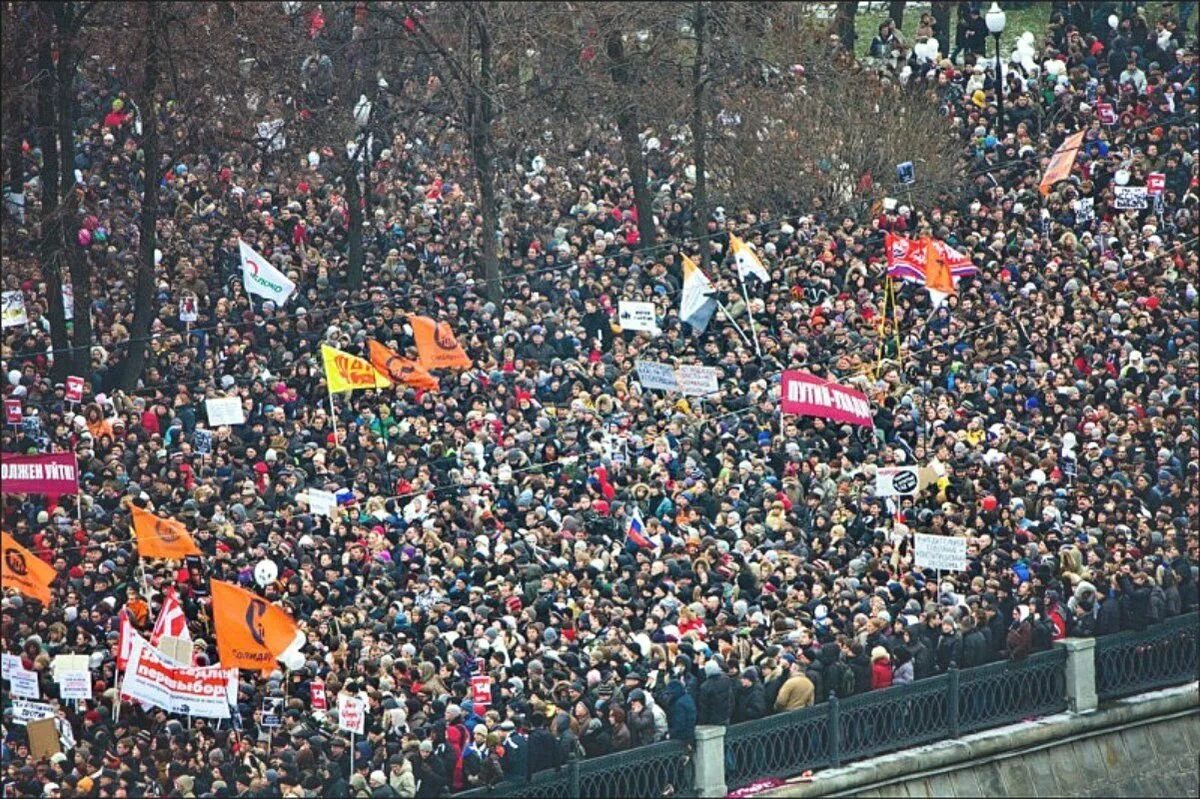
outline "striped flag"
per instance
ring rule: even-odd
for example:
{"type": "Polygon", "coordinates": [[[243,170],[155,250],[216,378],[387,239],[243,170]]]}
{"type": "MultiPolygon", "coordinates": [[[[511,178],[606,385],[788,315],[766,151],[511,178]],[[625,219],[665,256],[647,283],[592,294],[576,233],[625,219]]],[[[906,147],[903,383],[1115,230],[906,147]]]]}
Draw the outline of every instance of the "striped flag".
{"type": "Polygon", "coordinates": [[[887,273],[892,278],[925,284],[927,280],[927,263],[931,247],[935,258],[940,260],[942,265],[949,269],[951,278],[955,281],[977,274],[979,270],[969,257],[957,251],[942,241],[921,239],[916,241],[888,232],[885,237],[885,245],[887,256],[887,273]]]}
{"type": "Polygon", "coordinates": [[[626,546],[636,548],[649,549],[653,550],[658,548],[646,533],[644,524],[641,516],[640,509],[635,506],[626,535],[626,546]]]}
{"type": "Polygon", "coordinates": [[[175,593],[174,588],[167,588],[164,597],[161,609],[152,632],[150,640],[151,646],[157,647],[163,636],[170,636],[184,640],[190,641],[191,637],[184,610],[175,593]]]}

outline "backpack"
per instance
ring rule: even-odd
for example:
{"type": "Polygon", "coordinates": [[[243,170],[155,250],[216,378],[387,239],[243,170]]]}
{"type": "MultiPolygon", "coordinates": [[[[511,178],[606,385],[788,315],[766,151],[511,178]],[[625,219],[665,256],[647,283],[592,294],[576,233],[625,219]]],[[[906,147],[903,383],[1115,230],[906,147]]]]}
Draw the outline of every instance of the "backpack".
{"type": "Polygon", "coordinates": [[[851,697],[856,693],[857,683],[853,669],[848,664],[839,661],[831,666],[831,677],[829,686],[836,694],[838,698],[843,699],[851,697]]]}

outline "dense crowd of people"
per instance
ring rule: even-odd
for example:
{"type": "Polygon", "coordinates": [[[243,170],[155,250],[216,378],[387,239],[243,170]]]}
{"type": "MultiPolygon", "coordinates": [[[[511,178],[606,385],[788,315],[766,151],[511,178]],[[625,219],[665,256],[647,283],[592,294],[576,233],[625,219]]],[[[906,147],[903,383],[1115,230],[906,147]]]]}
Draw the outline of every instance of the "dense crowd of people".
{"type": "MultiPolygon", "coordinates": [[[[665,739],[691,741],[696,725],[735,723],[1050,648],[1055,639],[1137,630],[1197,608],[1200,442],[1198,438],[1197,40],[1177,17],[1126,4],[1116,30],[1079,3],[1055,3],[1039,60],[1061,59],[1064,71],[1006,65],[1002,120],[992,62],[964,39],[951,59],[923,60],[897,39],[870,48],[884,65],[936,96],[962,146],[966,191],[929,208],[891,201],[856,218],[819,211],[763,220],[754,209],[716,209],[704,239],[691,238],[692,188],[668,141],[651,155],[659,245],[639,250],[629,173],[602,147],[565,164],[546,162],[503,192],[501,302],[477,265],[478,222],[472,187],[454,183],[462,153],[397,136],[375,152],[364,287],[347,287],[346,186],[321,152],[277,154],[265,170],[239,151],[175,153],[163,165],[158,310],[141,387],[121,392],[111,371],[133,317],[130,286],[105,277],[137,258],[134,119],[113,86],[81,80],[77,167],[88,190],[77,237],[99,280],[90,308],[97,338],[81,404],[50,376],[52,351],[41,279],[9,268],[34,250],[32,221],[5,220],[4,289],[22,291],[29,322],[3,331],[4,393],[36,421],[3,430],[4,452],[75,452],[81,469],[81,497],[4,496],[3,529],[59,571],[50,605],[5,591],[2,647],[39,674],[43,697],[59,696],[48,665],[60,653],[91,655],[94,701],[55,703],[70,749],[37,761],[4,693],[4,784],[20,796],[438,796],[665,739]],[[119,701],[114,683],[119,611],[146,632],[171,586],[187,611],[198,665],[217,662],[205,584],[210,576],[247,586],[287,609],[307,633],[303,668],[241,674],[235,720],[215,723],[119,701]],[[441,374],[438,391],[401,386],[329,397],[318,351],[323,342],[365,357],[368,338],[411,353],[410,312],[448,321],[474,367],[441,374]],[[886,233],[936,236],[969,256],[981,270],[935,311],[921,285],[899,287],[899,345],[880,356],[886,233]],[[875,429],[779,415],[779,373],[796,366],[866,392],[875,429]],[[139,559],[130,537],[130,503],[187,523],[205,557],[189,563],[139,559]],[[712,248],[711,276],[728,308],[699,335],[680,321],[681,257],[712,248]],[[643,389],[632,364],[640,359],[718,367],[721,392],[698,398],[643,389]],[[239,237],[292,277],[299,291],[283,308],[245,293],[239,237]],[[913,566],[912,531],[966,537],[968,569],[938,574],[913,566]],[[366,735],[351,738],[309,700],[319,680],[333,708],[340,692],[367,699],[366,735]],[[897,503],[875,496],[875,471],[896,464],[931,468],[931,484],[897,503]],[[1042,197],[1037,188],[1047,157],[1078,129],[1087,131],[1070,176],[1042,197]],[[728,260],[730,232],[753,244],[773,279],[747,281],[748,301],[728,260]],[[246,423],[217,428],[201,448],[206,396],[241,396],[246,423]],[[619,298],[654,302],[662,334],[633,333],[615,324],[619,298]],[[1138,211],[1113,208],[1117,186],[1143,185],[1149,172],[1166,176],[1161,201],[1138,211]],[[309,489],[350,490],[333,519],[315,513],[303,498],[309,489]],[[263,726],[262,699],[285,697],[282,727],[263,726]],[[279,579],[256,588],[254,566],[269,557],[279,579]],[[625,540],[636,511],[652,546],[625,540]],[[752,314],[761,356],[736,333],[752,314]],[[196,322],[179,320],[182,297],[198,301],[196,322]],[[471,688],[476,675],[491,678],[487,704],[471,688]]],[[[25,214],[37,218],[32,183],[25,214]]]]}

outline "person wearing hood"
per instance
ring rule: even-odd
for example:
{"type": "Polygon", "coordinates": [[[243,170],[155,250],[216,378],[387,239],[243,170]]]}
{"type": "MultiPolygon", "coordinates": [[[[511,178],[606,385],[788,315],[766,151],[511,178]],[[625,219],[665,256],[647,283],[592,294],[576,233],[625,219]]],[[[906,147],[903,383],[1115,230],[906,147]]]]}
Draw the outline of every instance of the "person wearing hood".
{"type": "Polygon", "coordinates": [[[871,683],[871,689],[876,690],[890,687],[893,683],[894,672],[890,654],[883,646],[875,646],[871,653],[872,672],[871,683]]]}
{"type": "Polygon", "coordinates": [[[733,705],[734,683],[722,670],[716,661],[710,660],[704,664],[704,680],[700,684],[698,691],[697,723],[701,725],[710,725],[725,726],[729,724],[733,705]]]}
{"type": "Polygon", "coordinates": [[[416,793],[416,783],[411,761],[402,755],[394,755],[389,760],[388,783],[400,799],[412,799],[416,793]]]}
{"type": "Polygon", "coordinates": [[[739,688],[732,716],[732,720],[734,724],[760,718],[766,715],[766,708],[764,687],[759,675],[758,667],[750,666],[741,671],[739,688]]]}
{"type": "Polygon", "coordinates": [[[636,747],[652,743],[655,739],[655,721],[653,712],[648,704],[649,699],[644,690],[639,688],[630,692],[627,702],[628,716],[628,725],[631,737],[631,746],[636,747]]]}

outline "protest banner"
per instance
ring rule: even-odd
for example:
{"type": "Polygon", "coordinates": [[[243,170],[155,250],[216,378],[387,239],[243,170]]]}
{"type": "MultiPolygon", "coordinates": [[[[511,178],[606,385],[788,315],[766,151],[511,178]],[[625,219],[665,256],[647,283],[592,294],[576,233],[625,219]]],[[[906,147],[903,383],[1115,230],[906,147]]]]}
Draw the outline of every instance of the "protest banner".
{"type": "MultiPolygon", "coordinates": [[[[475,675],[471,677],[470,685],[472,701],[478,709],[481,706],[486,707],[491,704],[491,678],[486,675],[475,675]]],[[[483,713],[477,709],[476,713],[483,713]]]]}
{"type": "Polygon", "coordinates": [[[909,467],[889,467],[879,468],[876,473],[875,490],[876,496],[882,497],[901,496],[911,496],[918,493],[920,484],[918,467],[913,466],[909,467]]]}
{"type": "Polygon", "coordinates": [[[1112,103],[1105,103],[1101,102],[1096,105],[1097,116],[1101,123],[1105,125],[1113,125],[1119,120],[1112,103]]]}
{"type": "Polygon", "coordinates": [[[326,710],[327,706],[324,681],[315,680],[309,685],[310,697],[310,705],[313,710],[326,710]]]}
{"type": "Polygon", "coordinates": [[[1077,199],[1073,201],[1073,209],[1075,214],[1076,222],[1081,224],[1092,221],[1095,217],[1094,204],[1094,198],[1089,197],[1077,199]]]}
{"type": "Polygon", "coordinates": [[[261,718],[260,723],[264,728],[277,728],[282,726],[282,719],[284,708],[284,699],[281,697],[267,697],[262,700],[261,718]]]}
{"type": "Polygon", "coordinates": [[[78,403],[82,401],[84,386],[84,379],[79,376],[67,376],[65,382],[65,390],[64,397],[68,402],[78,403]]]}
{"type": "Polygon", "coordinates": [[[670,365],[647,361],[636,361],[635,366],[638,375],[638,379],[644,389],[672,391],[678,391],[679,387],[675,369],[670,365]]]}
{"type": "Polygon", "coordinates": [[[53,719],[54,713],[53,707],[47,703],[36,702],[23,699],[12,699],[13,724],[26,725],[30,722],[45,718],[53,719]]]}
{"type": "Polygon", "coordinates": [[[1113,208],[1123,210],[1140,210],[1149,207],[1149,198],[1146,186],[1126,186],[1115,186],[1113,208]]]}
{"type": "Polygon", "coordinates": [[[40,691],[37,672],[25,669],[22,667],[9,672],[5,675],[10,681],[10,692],[12,696],[30,699],[40,699],[40,691]]]}
{"type": "Polygon", "coordinates": [[[204,429],[196,429],[193,433],[193,445],[197,454],[204,455],[211,453],[213,448],[213,435],[212,431],[204,429]]]}
{"type": "Polygon", "coordinates": [[[21,425],[23,418],[23,412],[21,400],[18,398],[10,398],[4,400],[6,421],[8,424],[21,425]]]}
{"type": "Polygon", "coordinates": [[[73,495],[78,493],[78,469],[74,452],[34,455],[18,455],[7,453],[0,455],[0,490],[7,494],[18,493],[57,495],[73,495]]]}
{"type": "Polygon", "coordinates": [[[346,694],[338,694],[338,727],[342,730],[361,735],[365,732],[365,703],[362,699],[346,694]]]}
{"type": "Polygon", "coordinates": [[[65,674],[73,672],[86,672],[90,670],[90,660],[88,655],[59,654],[51,662],[51,670],[54,681],[60,682],[65,674]]]}
{"type": "Polygon", "coordinates": [[[4,329],[25,325],[28,320],[22,292],[18,290],[4,291],[0,297],[0,326],[4,329]]]}
{"type": "Polygon", "coordinates": [[[170,712],[213,718],[229,718],[228,680],[237,680],[237,670],[218,667],[196,667],[182,666],[171,661],[149,645],[147,641],[139,637],[134,639],[133,648],[122,679],[121,693],[136,700],[162,708],[170,712]]]}
{"type": "Polygon", "coordinates": [[[72,671],[62,674],[58,681],[61,699],[89,700],[93,698],[91,675],[89,671],[72,671]]]}
{"type": "Polygon", "coordinates": [[[656,315],[654,303],[649,302],[620,300],[618,304],[618,323],[623,330],[636,330],[657,333],[659,329],[656,322],[656,315]]]}
{"type": "Polygon", "coordinates": [[[783,413],[804,416],[813,416],[856,425],[873,426],[872,415],[869,402],[864,394],[799,370],[788,370],[783,373],[781,383],[781,407],[783,413]]]}
{"type": "Polygon", "coordinates": [[[1153,196],[1161,195],[1165,190],[1165,173],[1159,172],[1154,172],[1147,174],[1145,181],[1145,186],[1147,193],[1153,196]]]}
{"type": "Polygon", "coordinates": [[[210,398],[205,400],[205,406],[209,424],[213,427],[224,425],[239,425],[245,423],[245,416],[240,397],[221,397],[219,398],[210,398]]]}
{"type": "Polygon", "coordinates": [[[336,496],[333,492],[317,489],[309,488],[300,499],[306,499],[312,513],[329,517],[333,516],[337,508],[337,503],[336,496]]]}
{"type": "Polygon", "coordinates": [[[5,679],[9,679],[9,675],[14,670],[23,669],[22,660],[19,655],[8,653],[2,653],[0,656],[0,675],[5,679]]]}
{"type": "Polygon", "coordinates": [[[180,321],[190,324],[197,321],[199,317],[198,300],[194,294],[186,293],[180,297],[178,315],[180,321]]]}
{"type": "Polygon", "coordinates": [[[914,564],[919,568],[930,568],[941,571],[963,571],[967,568],[966,553],[966,538],[915,533],[914,538],[915,549],[914,556],[914,564]]]}
{"type": "Polygon", "coordinates": [[[704,396],[716,393],[719,389],[719,373],[717,368],[697,365],[682,365],[676,371],[676,378],[679,391],[685,395],[696,396],[704,396]]]}

